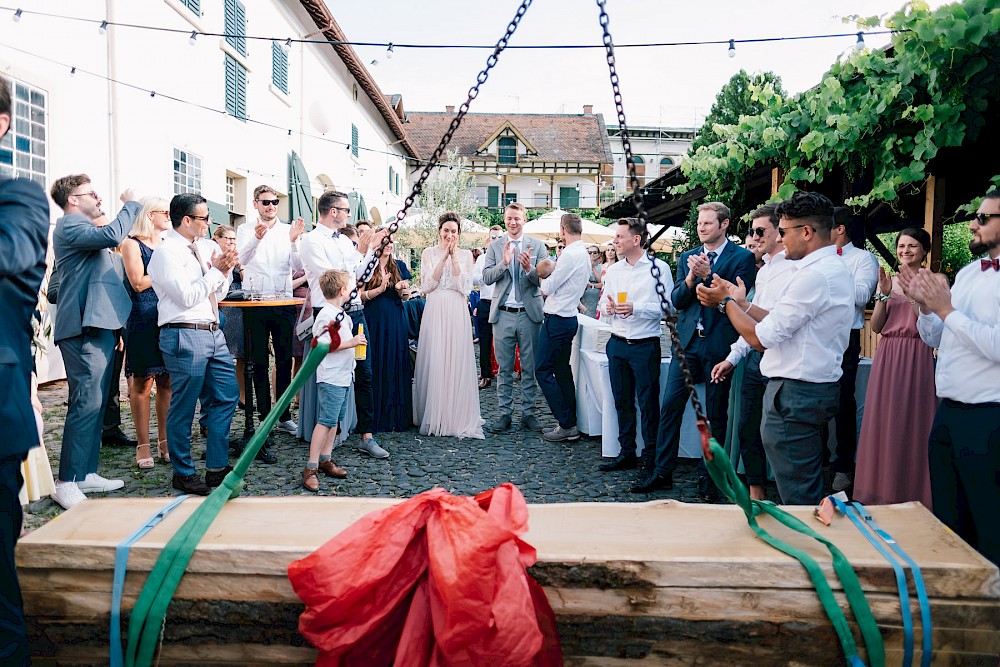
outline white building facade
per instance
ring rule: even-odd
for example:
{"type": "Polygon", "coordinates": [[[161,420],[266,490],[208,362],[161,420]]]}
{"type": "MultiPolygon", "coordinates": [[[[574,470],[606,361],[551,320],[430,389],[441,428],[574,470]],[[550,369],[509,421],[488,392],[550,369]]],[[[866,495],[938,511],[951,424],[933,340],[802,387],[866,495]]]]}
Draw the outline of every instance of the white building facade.
{"type": "MultiPolygon", "coordinates": [[[[696,136],[697,128],[683,128],[640,126],[629,126],[630,144],[640,184],[644,185],[664,174],[668,170],[681,163],[686,157],[696,136]]],[[[619,127],[615,125],[607,127],[613,160],[613,193],[607,193],[603,200],[606,203],[622,196],[630,189],[627,183],[627,167],[619,127]]]]}

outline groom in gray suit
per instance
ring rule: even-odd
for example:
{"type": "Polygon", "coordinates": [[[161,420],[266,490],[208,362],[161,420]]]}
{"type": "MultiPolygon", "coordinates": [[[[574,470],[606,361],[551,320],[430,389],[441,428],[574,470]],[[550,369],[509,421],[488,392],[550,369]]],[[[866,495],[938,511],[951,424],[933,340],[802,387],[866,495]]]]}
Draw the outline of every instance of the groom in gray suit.
{"type": "Polygon", "coordinates": [[[61,283],[53,337],[63,356],[69,388],[69,406],[65,420],[58,478],[53,498],[67,509],[84,499],[82,493],[112,491],[124,486],[122,481],[105,479],[97,474],[103,415],[117,339],[115,331],[124,327],[133,305],[114,263],[122,261],[112,251],[126,238],[142,207],[129,189],[120,196],[124,206],[116,218],[109,223],[101,208],[102,201],[85,173],[59,178],[51,188],[52,198],[66,214],[57,220],[53,238],[56,266],[61,283]]]}
{"type": "Polygon", "coordinates": [[[542,242],[522,235],[527,213],[522,205],[514,201],[505,207],[504,220],[507,233],[491,243],[487,250],[483,278],[484,283],[494,285],[493,299],[490,308],[489,322],[493,325],[494,349],[499,367],[498,390],[500,415],[486,427],[494,433],[506,432],[512,427],[513,391],[513,374],[516,347],[520,348],[522,403],[521,426],[530,430],[542,431],[542,425],[534,415],[538,387],[534,375],[534,350],[543,316],[543,304],[536,267],[538,262],[547,257],[547,250],[542,242]]]}

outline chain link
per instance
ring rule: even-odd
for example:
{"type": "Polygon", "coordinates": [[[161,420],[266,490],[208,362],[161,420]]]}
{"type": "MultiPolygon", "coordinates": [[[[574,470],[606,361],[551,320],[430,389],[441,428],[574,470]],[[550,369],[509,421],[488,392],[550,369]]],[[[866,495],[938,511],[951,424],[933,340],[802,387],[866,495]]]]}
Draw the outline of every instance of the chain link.
{"type": "MultiPolygon", "coordinates": [[[[466,100],[460,107],[437,147],[427,162],[408,196],[404,201],[404,205],[389,225],[387,233],[352,290],[349,302],[353,301],[359,293],[360,285],[369,280],[385,247],[390,243],[400,224],[422,190],[424,184],[436,166],[479,92],[480,87],[487,81],[491,69],[497,64],[499,56],[507,47],[520,22],[533,0],[523,0],[486,62],[485,68],[478,73],[475,84],[470,89],[466,100]]],[[[345,315],[342,311],[330,325],[332,333],[345,315]]]]}
{"type": "MultiPolygon", "coordinates": [[[[606,11],[606,0],[596,0],[600,13],[600,24],[603,30],[603,38],[613,91],[622,144],[624,151],[629,183],[632,190],[638,217],[645,227],[648,221],[648,217],[640,184],[636,172],[621,95],[619,78],[617,73],[613,42],[609,29],[609,17],[606,11]]],[[[662,271],[655,260],[655,256],[651,248],[646,248],[652,264],[650,271],[655,282],[655,289],[659,297],[661,309],[664,314],[675,354],[675,361],[679,363],[685,386],[689,392],[693,408],[698,419],[708,425],[703,408],[696,392],[694,380],[689,368],[679,334],[677,316],[668,299],[664,285],[661,281],[662,271]]]]}

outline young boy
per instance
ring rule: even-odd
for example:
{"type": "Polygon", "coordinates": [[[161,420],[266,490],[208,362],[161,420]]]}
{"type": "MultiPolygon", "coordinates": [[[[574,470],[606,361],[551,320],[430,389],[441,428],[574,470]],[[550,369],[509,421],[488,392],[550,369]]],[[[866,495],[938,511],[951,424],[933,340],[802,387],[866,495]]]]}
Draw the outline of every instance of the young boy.
{"type": "MultiPolygon", "coordinates": [[[[335,464],[331,455],[339,424],[346,418],[348,391],[352,381],[355,364],[353,347],[368,344],[363,334],[351,337],[353,323],[346,313],[339,325],[341,341],[339,347],[331,350],[316,370],[318,410],[317,421],[310,444],[309,460],[303,471],[303,487],[315,493],[319,488],[318,471],[331,477],[344,478],[348,472],[335,464]]],[[[336,270],[328,270],[319,277],[319,284],[327,304],[314,319],[313,335],[319,342],[330,343],[331,339],[327,327],[343,310],[342,306],[350,298],[351,278],[347,272],[336,270]]]]}

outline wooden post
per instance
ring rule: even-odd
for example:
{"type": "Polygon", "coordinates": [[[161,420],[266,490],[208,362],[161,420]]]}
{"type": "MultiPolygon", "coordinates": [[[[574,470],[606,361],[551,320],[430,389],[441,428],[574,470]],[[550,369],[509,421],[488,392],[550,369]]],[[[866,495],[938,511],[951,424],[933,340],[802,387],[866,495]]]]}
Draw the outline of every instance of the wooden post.
{"type": "Polygon", "coordinates": [[[776,195],[784,179],[784,172],[782,168],[778,167],[774,167],[771,171],[771,196],[776,195]]]}
{"type": "Polygon", "coordinates": [[[924,228],[931,237],[931,249],[929,255],[929,267],[935,271],[940,271],[942,256],[943,220],[945,197],[945,179],[932,174],[927,179],[925,187],[925,201],[924,228]]]}

